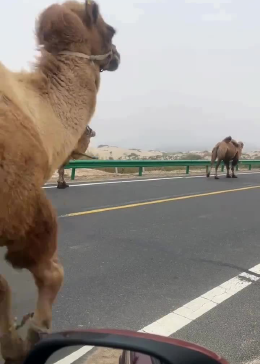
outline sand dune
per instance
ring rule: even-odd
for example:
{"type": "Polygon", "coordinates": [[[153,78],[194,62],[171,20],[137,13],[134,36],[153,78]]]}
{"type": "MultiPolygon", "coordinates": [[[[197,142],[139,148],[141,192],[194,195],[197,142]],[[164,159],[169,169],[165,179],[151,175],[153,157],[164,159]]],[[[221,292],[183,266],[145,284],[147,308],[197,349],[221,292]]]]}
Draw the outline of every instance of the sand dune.
{"type": "MultiPolygon", "coordinates": [[[[169,160],[196,159],[209,160],[211,155],[211,151],[198,151],[176,152],[166,152],[153,150],[147,151],[139,149],[127,149],[105,145],[97,147],[90,146],[87,152],[87,154],[98,157],[98,159],[109,160],[107,159],[120,160],[140,160],[144,159],[169,160]]],[[[114,173],[117,171],[111,170],[110,172],[102,170],[90,169],[77,169],[76,176],[76,180],[88,180],[113,179],[121,177],[127,178],[131,178],[138,173],[137,172],[133,173],[128,172],[123,174],[119,173],[114,173]]],[[[164,175],[174,175],[184,173],[184,170],[172,170],[174,171],[157,170],[150,171],[146,169],[145,175],[161,176],[164,175]]],[[[242,159],[260,159],[260,151],[251,151],[243,154],[242,159]]],[[[49,182],[57,182],[58,174],[56,171],[49,182]]],[[[194,171],[190,171],[191,174],[195,173],[198,174],[205,173],[204,168],[194,171]]],[[[72,170],[65,170],[66,179],[69,179],[72,170]]]]}
{"type": "Polygon", "coordinates": [[[95,148],[96,147],[89,147],[89,152],[96,156],[100,159],[107,159],[111,158],[116,159],[122,159],[137,158],[138,156],[138,159],[155,157],[156,156],[161,157],[163,156],[163,152],[159,151],[146,151],[139,149],[126,149],[118,147],[112,146],[103,146],[95,148]]]}
{"type": "MultiPolygon", "coordinates": [[[[162,159],[168,159],[172,160],[185,159],[202,159],[210,160],[211,151],[192,151],[176,152],[168,152],[152,150],[147,151],[139,149],[126,149],[114,146],[104,146],[94,147],[90,146],[88,152],[93,155],[98,157],[100,159],[162,159]]],[[[244,159],[255,159],[260,158],[260,151],[253,151],[242,154],[244,159]]]]}

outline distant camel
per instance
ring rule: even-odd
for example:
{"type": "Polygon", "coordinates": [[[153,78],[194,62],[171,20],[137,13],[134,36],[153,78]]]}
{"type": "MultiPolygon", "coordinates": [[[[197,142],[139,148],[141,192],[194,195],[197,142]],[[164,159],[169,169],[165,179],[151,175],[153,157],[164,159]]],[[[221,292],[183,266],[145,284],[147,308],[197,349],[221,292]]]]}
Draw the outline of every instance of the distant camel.
{"type": "MultiPolygon", "coordinates": [[[[70,155],[61,166],[58,170],[59,177],[57,183],[57,188],[60,189],[64,189],[70,186],[66,183],[64,176],[64,168],[69,162],[72,159],[76,160],[81,158],[82,156],[89,157],[83,153],[87,152],[86,151],[90,143],[91,138],[96,136],[96,134],[94,130],[92,130],[88,125],[87,127],[83,134],[79,140],[76,147],[70,155]]],[[[97,159],[95,158],[93,157],[93,159],[97,159]]]]}
{"type": "Polygon", "coordinates": [[[238,178],[235,174],[235,167],[238,163],[239,160],[242,153],[242,150],[244,146],[243,142],[237,142],[229,136],[222,141],[216,144],[212,151],[211,165],[207,174],[207,177],[210,177],[211,170],[217,158],[215,170],[215,179],[219,179],[218,174],[218,168],[222,160],[226,166],[227,172],[226,178],[238,178]],[[231,169],[232,173],[232,176],[230,176],[230,161],[232,161],[232,165],[231,169]]]}
{"type": "MultiPolygon", "coordinates": [[[[94,1],[86,0],[85,3],[70,0],[63,4],[57,3],[51,5],[41,13],[36,24],[36,35],[40,49],[39,57],[32,72],[13,73],[0,62],[0,247],[6,248],[5,260],[15,269],[27,269],[32,274],[38,292],[33,315],[25,316],[22,325],[29,318],[28,326],[23,340],[18,332],[12,312],[11,288],[5,278],[0,273],[0,349],[5,362],[19,364],[23,362],[26,354],[40,338],[42,333],[47,333],[51,330],[52,316],[52,308],[63,281],[64,274],[62,265],[58,258],[57,246],[58,240],[58,228],[57,215],[42,186],[61,165],[76,145],[95,112],[97,95],[100,85],[100,76],[102,71],[115,71],[120,65],[120,55],[112,42],[115,31],[113,27],[106,23],[100,13],[98,5],[94,1]]],[[[15,27],[15,19],[10,17],[6,31],[20,32],[15,27]]],[[[114,85],[110,92],[119,92],[114,85]]]]}

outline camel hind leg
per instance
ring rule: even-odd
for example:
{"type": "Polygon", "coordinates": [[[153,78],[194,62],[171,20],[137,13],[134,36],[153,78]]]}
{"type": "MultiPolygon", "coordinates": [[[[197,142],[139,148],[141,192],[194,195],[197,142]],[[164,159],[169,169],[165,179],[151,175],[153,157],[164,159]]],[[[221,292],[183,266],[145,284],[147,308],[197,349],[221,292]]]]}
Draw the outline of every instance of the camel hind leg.
{"type": "Polygon", "coordinates": [[[207,170],[205,171],[207,171],[206,175],[208,179],[210,177],[212,168],[214,165],[215,160],[213,160],[212,162],[211,160],[211,165],[208,167],[207,165],[207,170]]]}
{"type": "Polygon", "coordinates": [[[218,174],[218,169],[221,162],[221,159],[218,159],[216,164],[215,171],[215,179],[219,179],[218,174]]]}
{"type": "Polygon", "coordinates": [[[228,160],[224,160],[224,163],[226,167],[227,172],[226,177],[227,178],[231,178],[230,173],[230,161],[228,160]]]}
{"type": "MultiPolygon", "coordinates": [[[[38,298],[34,314],[30,322],[26,340],[24,343],[24,349],[27,353],[31,348],[39,339],[41,333],[46,333],[51,329],[52,313],[52,306],[63,282],[63,269],[57,258],[57,219],[54,211],[43,190],[41,188],[30,202],[32,207],[31,216],[31,222],[24,234],[16,237],[6,243],[7,249],[6,260],[15,268],[21,269],[25,268],[31,272],[34,278],[38,291],[38,298]]],[[[8,342],[1,341],[3,354],[7,360],[13,355],[12,344],[16,338],[10,336],[8,342]]],[[[10,300],[6,300],[6,315],[10,307],[10,300]]],[[[8,325],[12,322],[10,317],[8,325]]],[[[5,327],[3,322],[2,327],[5,327]]]]}
{"type": "Polygon", "coordinates": [[[210,167],[207,166],[206,174],[207,178],[209,178],[211,173],[212,165],[208,166],[210,167]]]}

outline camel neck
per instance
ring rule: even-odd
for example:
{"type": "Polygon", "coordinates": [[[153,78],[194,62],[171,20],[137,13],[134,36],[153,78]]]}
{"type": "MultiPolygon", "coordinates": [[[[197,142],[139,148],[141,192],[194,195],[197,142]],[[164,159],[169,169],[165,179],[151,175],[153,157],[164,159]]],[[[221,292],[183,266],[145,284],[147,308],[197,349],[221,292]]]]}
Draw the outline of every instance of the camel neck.
{"type": "Polygon", "coordinates": [[[61,71],[49,79],[50,85],[48,94],[54,111],[66,129],[71,129],[72,133],[76,132],[82,133],[95,110],[96,102],[96,97],[98,90],[100,76],[96,66],[87,60],[81,59],[75,59],[73,63],[60,62],[61,71]]]}
{"type": "Polygon", "coordinates": [[[53,171],[61,165],[71,152],[77,143],[91,119],[94,113],[96,105],[96,98],[99,86],[99,82],[100,74],[98,68],[87,60],[81,59],[70,59],[69,63],[66,59],[59,62],[55,62],[52,74],[48,68],[48,75],[45,96],[47,103],[51,105],[52,112],[54,117],[52,121],[52,125],[50,125],[51,121],[47,121],[40,126],[42,135],[45,140],[45,145],[48,145],[48,152],[51,169],[53,171]]]}

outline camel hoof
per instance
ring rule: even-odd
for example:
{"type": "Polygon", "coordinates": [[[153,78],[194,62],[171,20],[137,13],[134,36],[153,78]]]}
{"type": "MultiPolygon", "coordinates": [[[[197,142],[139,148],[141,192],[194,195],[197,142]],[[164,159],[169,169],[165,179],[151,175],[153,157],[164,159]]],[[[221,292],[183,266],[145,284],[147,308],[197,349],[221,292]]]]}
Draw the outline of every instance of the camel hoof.
{"type": "Polygon", "coordinates": [[[231,178],[231,176],[229,175],[227,175],[226,178],[231,178]]]}
{"type": "Polygon", "coordinates": [[[232,175],[232,178],[239,178],[235,175],[232,175]]]}
{"type": "Polygon", "coordinates": [[[46,331],[41,332],[41,331],[34,328],[35,327],[31,327],[28,329],[27,336],[27,343],[26,341],[27,346],[27,350],[31,350],[32,347],[39,342],[42,338],[43,337],[47,335],[48,333],[44,332],[46,331]]]}
{"type": "Polygon", "coordinates": [[[69,187],[69,185],[65,182],[58,182],[57,187],[59,189],[64,189],[69,187]]]}
{"type": "Polygon", "coordinates": [[[218,180],[220,178],[217,176],[215,176],[215,179],[218,180]]]}
{"type": "Polygon", "coordinates": [[[48,329],[44,327],[39,327],[31,318],[28,329],[27,334],[25,345],[26,352],[29,352],[41,339],[45,337],[50,333],[50,329],[48,329]]]}
{"type": "Polygon", "coordinates": [[[22,340],[15,331],[13,331],[1,338],[1,352],[2,356],[5,360],[5,363],[10,363],[15,364],[16,362],[18,363],[22,363],[24,358],[26,354],[24,343],[22,340]]]}

